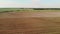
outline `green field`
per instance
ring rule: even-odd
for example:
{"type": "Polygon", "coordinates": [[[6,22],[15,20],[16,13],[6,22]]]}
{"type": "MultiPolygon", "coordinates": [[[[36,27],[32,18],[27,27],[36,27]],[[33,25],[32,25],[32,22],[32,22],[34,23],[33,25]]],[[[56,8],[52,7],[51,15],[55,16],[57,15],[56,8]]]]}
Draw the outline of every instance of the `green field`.
{"type": "Polygon", "coordinates": [[[8,12],[59,12],[60,10],[37,10],[31,9],[27,9],[15,8],[0,8],[0,13],[3,12],[1,13],[8,12]]]}

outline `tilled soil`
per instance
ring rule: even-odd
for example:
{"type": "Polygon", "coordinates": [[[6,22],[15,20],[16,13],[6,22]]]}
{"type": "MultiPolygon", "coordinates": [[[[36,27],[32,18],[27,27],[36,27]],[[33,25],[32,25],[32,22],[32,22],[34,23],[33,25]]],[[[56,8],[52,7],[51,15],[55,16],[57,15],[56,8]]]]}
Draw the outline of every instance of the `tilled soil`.
{"type": "MultiPolygon", "coordinates": [[[[37,14],[41,14],[39,15],[40,17],[37,16],[36,13],[31,13],[30,11],[29,13],[3,13],[3,14],[0,14],[1,17],[0,17],[0,34],[60,34],[60,17],[41,17],[42,16],[42,14],[44,15],[44,13],[37,13],[37,14]],[[32,15],[34,16],[33,18],[32,15]],[[34,15],[35,14],[35,15],[34,15]],[[41,16],[40,15],[41,15],[41,16]],[[35,17],[36,16],[36,17],[35,17]]],[[[54,13],[55,14],[55,13],[54,13]]],[[[53,15],[53,14],[52,14],[53,15]]]]}

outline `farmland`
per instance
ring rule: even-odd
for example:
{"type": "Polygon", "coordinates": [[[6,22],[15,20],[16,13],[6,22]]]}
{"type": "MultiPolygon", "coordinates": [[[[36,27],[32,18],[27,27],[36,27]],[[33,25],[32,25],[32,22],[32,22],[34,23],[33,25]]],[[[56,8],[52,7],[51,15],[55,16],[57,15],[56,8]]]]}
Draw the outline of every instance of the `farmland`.
{"type": "Polygon", "coordinates": [[[3,11],[3,8],[0,12],[1,12],[0,15],[0,34],[60,34],[60,10],[31,10],[33,9],[28,10],[24,9],[25,10],[13,9],[15,10],[9,9],[10,10],[4,9],[3,11]],[[4,11],[10,11],[8,12],[2,12],[4,11]]]}

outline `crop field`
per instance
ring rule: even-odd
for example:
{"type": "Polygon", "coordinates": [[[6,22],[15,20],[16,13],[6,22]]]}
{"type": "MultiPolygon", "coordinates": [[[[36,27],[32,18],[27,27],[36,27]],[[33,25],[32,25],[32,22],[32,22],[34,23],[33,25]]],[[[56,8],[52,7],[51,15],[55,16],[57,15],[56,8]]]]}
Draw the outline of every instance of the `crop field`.
{"type": "Polygon", "coordinates": [[[35,10],[29,9],[31,10],[27,9],[29,10],[23,9],[25,10],[20,9],[22,10],[18,9],[12,9],[14,10],[8,9],[10,10],[6,9],[2,9],[0,12],[0,34],[60,34],[60,10],[35,10]]]}

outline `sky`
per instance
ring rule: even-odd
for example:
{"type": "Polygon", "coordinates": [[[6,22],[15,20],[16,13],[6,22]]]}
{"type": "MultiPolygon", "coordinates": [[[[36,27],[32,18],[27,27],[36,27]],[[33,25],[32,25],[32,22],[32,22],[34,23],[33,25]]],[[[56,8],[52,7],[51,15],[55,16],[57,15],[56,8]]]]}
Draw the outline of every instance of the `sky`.
{"type": "Polygon", "coordinates": [[[0,8],[60,8],[60,0],[0,0],[0,8]]]}

